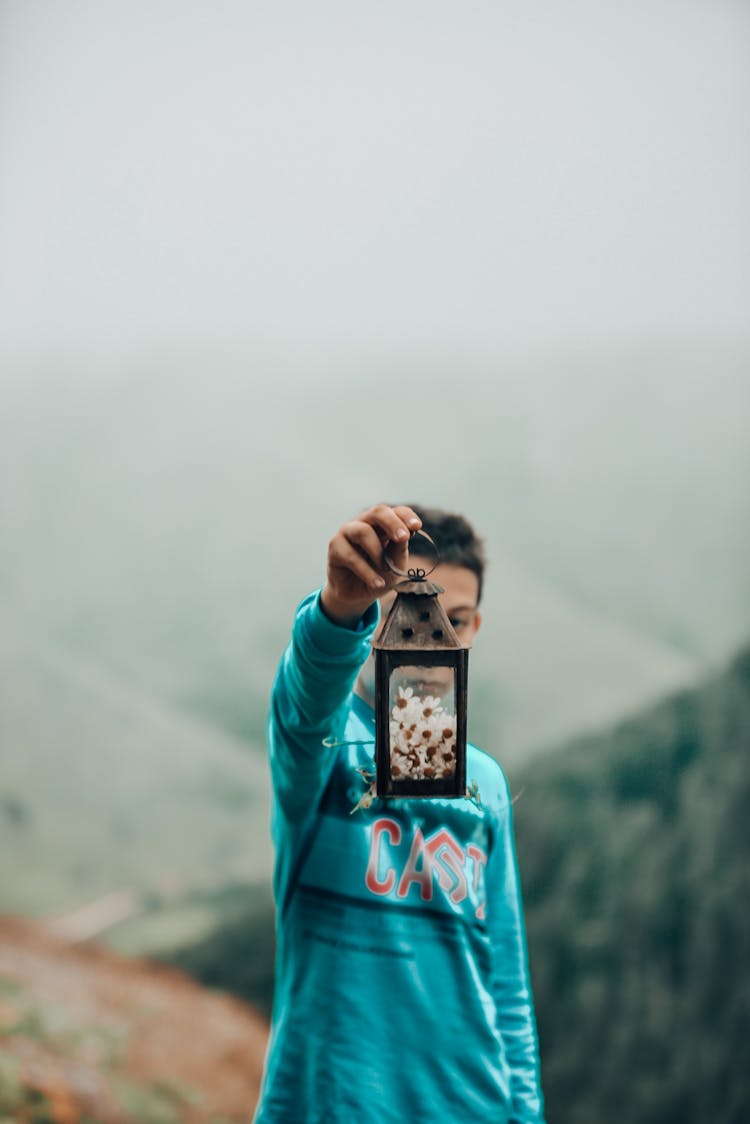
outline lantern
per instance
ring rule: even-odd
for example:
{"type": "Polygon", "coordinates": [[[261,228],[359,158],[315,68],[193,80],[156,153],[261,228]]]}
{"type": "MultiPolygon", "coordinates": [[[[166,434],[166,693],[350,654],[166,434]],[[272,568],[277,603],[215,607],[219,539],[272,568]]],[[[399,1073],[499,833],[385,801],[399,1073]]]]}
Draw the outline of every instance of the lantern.
{"type": "Polygon", "coordinates": [[[371,643],[375,654],[376,790],[379,797],[462,797],[466,795],[466,720],[468,649],[462,646],[438,599],[444,588],[428,580],[424,569],[410,569],[407,574],[395,569],[386,558],[389,568],[407,579],[396,586],[396,598],[377,639],[371,643]]]}

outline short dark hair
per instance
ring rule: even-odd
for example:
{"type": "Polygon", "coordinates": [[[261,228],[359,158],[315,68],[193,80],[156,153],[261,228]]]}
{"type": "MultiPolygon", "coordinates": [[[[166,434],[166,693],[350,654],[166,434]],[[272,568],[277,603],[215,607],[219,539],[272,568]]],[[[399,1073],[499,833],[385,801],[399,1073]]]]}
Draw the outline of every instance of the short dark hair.
{"type": "MultiPolygon", "coordinates": [[[[470,523],[464,516],[419,504],[408,504],[422,520],[423,529],[434,540],[440,555],[440,562],[463,567],[474,573],[478,580],[478,603],[481,598],[486,561],[485,544],[483,539],[479,537],[470,523]]],[[[413,553],[419,553],[419,535],[412,544],[413,553]]],[[[429,552],[428,544],[421,540],[425,548],[425,553],[429,552]]]]}

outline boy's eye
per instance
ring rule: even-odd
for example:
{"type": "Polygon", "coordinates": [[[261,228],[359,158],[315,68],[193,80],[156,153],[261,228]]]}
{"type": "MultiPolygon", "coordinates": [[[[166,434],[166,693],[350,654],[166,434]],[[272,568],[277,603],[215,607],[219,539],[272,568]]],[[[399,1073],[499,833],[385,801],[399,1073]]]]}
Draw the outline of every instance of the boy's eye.
{"type": "Polygon", "coordinates": [[[455,631],[459,631],[466,627],[468,621],[464,619],[450,618],[449,617],[451,626],[453,627],[455,631]]]}

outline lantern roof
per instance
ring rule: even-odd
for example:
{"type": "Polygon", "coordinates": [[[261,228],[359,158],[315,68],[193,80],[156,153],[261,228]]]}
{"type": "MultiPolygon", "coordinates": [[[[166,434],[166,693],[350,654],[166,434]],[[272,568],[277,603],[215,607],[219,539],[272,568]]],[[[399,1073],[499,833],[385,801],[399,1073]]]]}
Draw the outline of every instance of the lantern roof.
{"type": "Polygon", "coordinates": [[[397,650],[410,649],[423,650],[449,650],[463,647],[438,599],[438,594],[444,592],[443,587],[423,579],[400,582],[395,588],[397,595],[378,637],[372,644],[373,648],[397,650]]]}

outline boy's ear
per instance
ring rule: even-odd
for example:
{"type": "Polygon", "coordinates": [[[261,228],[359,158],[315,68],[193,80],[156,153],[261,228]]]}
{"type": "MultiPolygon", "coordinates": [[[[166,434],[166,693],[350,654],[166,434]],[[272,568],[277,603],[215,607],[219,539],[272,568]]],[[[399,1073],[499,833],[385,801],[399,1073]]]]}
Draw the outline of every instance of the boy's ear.
{"type": "Polygon", "coordinates": [[[477,610],[474,615],[473,621],[473,625],[475,633],[480,629],[482,622],[482,616],[481,612],[477,610]]]}

